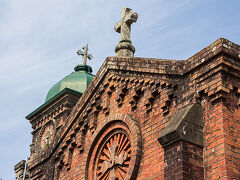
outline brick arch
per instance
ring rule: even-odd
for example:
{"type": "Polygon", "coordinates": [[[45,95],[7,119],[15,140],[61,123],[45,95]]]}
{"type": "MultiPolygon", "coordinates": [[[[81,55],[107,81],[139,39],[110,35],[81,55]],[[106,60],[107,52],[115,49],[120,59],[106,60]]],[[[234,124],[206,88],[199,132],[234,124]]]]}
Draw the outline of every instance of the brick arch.
{"type": "MultiPolygon", "coordinates": [[[[142,152],[142,140],[141,131],[139,126],[138,123],[129,116],[121,113],[119,114],[115,114],[109,115],[109,117],[104,120],[98,127],[91,138],[90,138],[86,144],[85,151],[82,163],[82,175],[81,179],[89,179],[88,176],[89,172],[89,168],[94,168],[95,164],[97,151],[100,147],[104,138],[112,132],[118,129],[121,129],[127,133],[129,138],[132,149],[131,159],[127,174],[125,179],[136,179],[140,163],[142,152]]],[[[92,176],[95,172],[91,172],[92,176]]]]}

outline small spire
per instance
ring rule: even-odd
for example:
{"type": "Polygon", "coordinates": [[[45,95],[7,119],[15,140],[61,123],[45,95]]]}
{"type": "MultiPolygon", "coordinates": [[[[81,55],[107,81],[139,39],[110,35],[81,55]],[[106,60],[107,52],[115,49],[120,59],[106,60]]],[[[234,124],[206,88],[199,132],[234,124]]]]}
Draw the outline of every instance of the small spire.
{"type": "Polygon", "coordinates": [[[87,63],[87,59],[92,60],[90,59],[94,59],[93,58],[92,54],[88,54],[88,44],[82,48],[83,50],[83,52],[80,48],[77,52],[77,54],[83,56],[83,65],[86,65],[87,63]]]}

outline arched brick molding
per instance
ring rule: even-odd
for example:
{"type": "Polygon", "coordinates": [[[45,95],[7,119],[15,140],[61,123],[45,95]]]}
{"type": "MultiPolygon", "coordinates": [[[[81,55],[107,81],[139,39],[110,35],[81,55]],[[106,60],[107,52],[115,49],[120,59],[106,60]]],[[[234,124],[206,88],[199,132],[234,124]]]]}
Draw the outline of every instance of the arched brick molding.
{"type": "MultiPolygon", "coordinates": [[[[109,164],[111,159],[105,160],[106,165],[108,161],[107,167],[109,175],[113,174],[112,169],[116,169],[122,164],[126,162],[128,165],[124,164],[125,172],[121,175],[124,175],[124,179],[136,179],[140,163],[142,152],[142,138],[140,129],[138,123],[131,118],[130,116],[122,114],[112,114],[99,125],[91,139],[87,140],[87,146],[85,150],[85,153],[82,164],[83,175],[82,175],[81,179],[98,179],[102,172],[98,173],[97,171],[102,171],[103,167],[99,168],[99,162],[101,152],[108,142],[112,141],[112,139],[116,139],[121,136],[125,139],[127,145],[128,141],[130,145],[125,147],[127,150],[131,149],[127,157],[122,159],[120,164],[118,159],[121,155],[123,157],[124,152],[116,157],[111,167],[109,164]]],[[[118,176],[119,174],[118,169],[114,172],[118,176]]]]}

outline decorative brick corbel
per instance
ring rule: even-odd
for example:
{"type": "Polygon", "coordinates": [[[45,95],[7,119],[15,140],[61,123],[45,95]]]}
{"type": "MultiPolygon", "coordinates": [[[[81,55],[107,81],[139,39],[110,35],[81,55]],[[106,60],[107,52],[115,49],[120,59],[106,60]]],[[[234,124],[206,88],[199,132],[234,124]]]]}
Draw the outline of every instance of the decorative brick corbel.
{"type": "Polygon", "coordinates": [[[98,110],[96,107],[94,107],[92,112],[89,116],[88,119],[89,117],[89,128],[92,134],[93,134],[97,126],[97,120],[99,111],[98,110]]]}
{"type": "Polygon", "coordinates": [[[136,108],[137,106],[137,104],[140,98],[143,93],[142,86],[139,86],[135,88],[132,93],[132,96],[129,103],[131,104],[131,108],[133,112],[136,108]]]}
{"type": "Polygon", "coordinates": [[[72,163],[72,160],[73,152],[76,146],[76,143],[74,142],[72,142],[68,149],[67,154],[67,159],[66,157],[67,160],[66,165],[67,171],[69,171],[71,167],[72,163]]]}
{"type": "Polygon", "coordinates": [[[240,88],[238,88],[237,93],[237,105],[240,106],[240,88]]]}
{"type": "Polygon", "coordinates": [[[118,105],[118,106],[122,106],[122,105],[124,98],[126,95],[128,88],[127,90],[127,86],[128,85],[124,84],[119,88],[118,88],[116,97],[116,101],[118,105]]]}
{"type": "Polygon", "coordinates": [[[146,99],[145,103],[144,104],[146,108],[146,112],[149,113],[151,112],[155,101],[159,96],[160,95],[159,90],[155,87],[154,87],[149,90],[147,89],[145,93],[144,94],[144,95],[146,99]]]}
{"type": "Polygon", "coordinates": [[[79,132],[77,132],[81,134],[77,136],[79,137],[76,141],[76,146],[79,150],[80,154],[83,153],[84,149],[84,146],[86,134],[89,127],[89,123],[85,121],[81,121],[81,127],[79,132]]]}
{"type": "Polygon", "coordinates": [[[162,101],[160,106],[162,110],[164,116],[166,116],[169,112],[172,105],[175,99],[175,103],[176,102],[177,97],[175,92],[177,88],[177,85],[173,85],[166,82],[161,82],[161,87],[162,93],[161,91],[162,96],[161,94],[162,101]]]}

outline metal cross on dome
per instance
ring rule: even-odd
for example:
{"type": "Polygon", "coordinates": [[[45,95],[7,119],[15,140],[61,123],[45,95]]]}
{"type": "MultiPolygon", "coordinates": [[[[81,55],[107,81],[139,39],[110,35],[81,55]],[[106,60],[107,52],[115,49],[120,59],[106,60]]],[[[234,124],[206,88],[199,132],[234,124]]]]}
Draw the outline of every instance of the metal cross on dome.
{"type": "Polygon", "coordinates": [[[86,65],[87,61],[87,59],[92,60],[90,59],[94,59],[93,58],[92,54],[88,54],[88,44],[82,48],[83,50],[83,52],[80,48],[77,52],[77,54],[83,56],[83,64],[86,65]]]}

